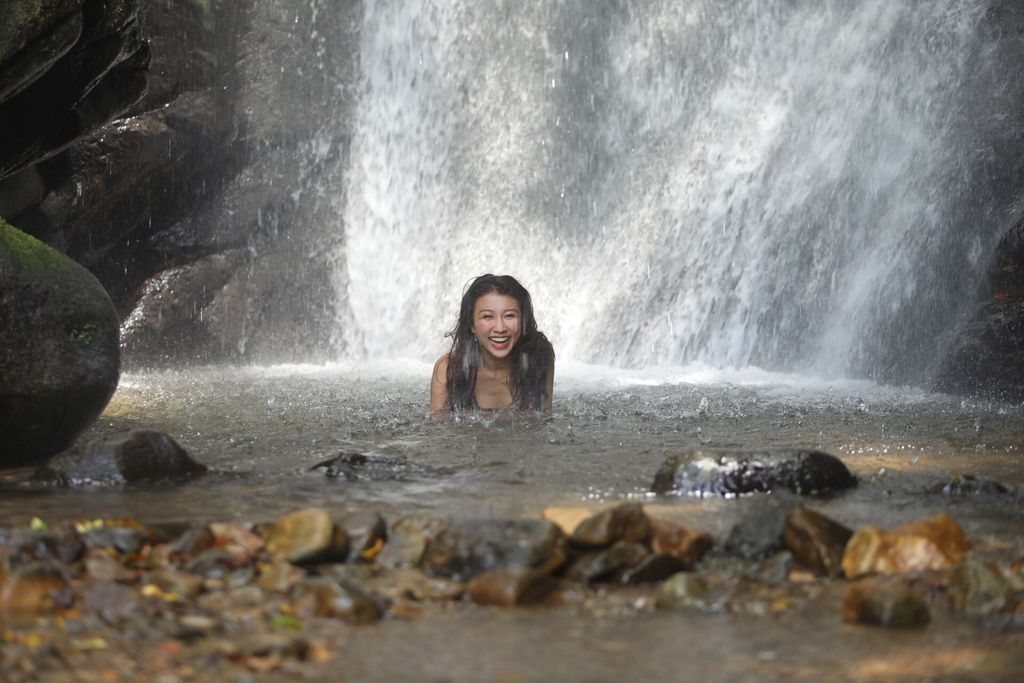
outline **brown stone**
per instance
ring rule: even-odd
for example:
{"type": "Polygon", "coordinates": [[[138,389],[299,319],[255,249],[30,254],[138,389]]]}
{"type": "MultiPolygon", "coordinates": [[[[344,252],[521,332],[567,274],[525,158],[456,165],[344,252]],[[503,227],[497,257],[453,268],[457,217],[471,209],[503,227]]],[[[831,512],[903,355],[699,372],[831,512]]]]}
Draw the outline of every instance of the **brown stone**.
{"type": "Polygon", "coordinates": [[[522,569],[502,570],[498,569],[480,574],[467,585],[467,592],[473,602],[481,605],[512,606],[529,604],[541,601],[557,587],[557,581],[545,573],[536,570],[522,569]]]}
{"type": "Polygon", "coordinates": [[[912,628],[925,626],[930,620],[930,613],[927,605],[917,593],[903,583],[876,579],[872,579],[859,582],[849,588],[842,604],[842,616],[844,621],[848,623],[882,626],[896,628],[912,628]]]}
{"type": "Polygon", "coordinates": [[[214,537],[216,546],[227,550],[242,562],[242,558],[248,558],[251,562],[262,551],[265,545],[265,540],[257,534],[247,525],[236,523],[211,523],[208,528],[214,537]]]}
{"type": "Polygon", "coordinates": [[[199,594],[203,589],[204,577],[190,572],[171,569],[152,572],[147,578],[147,583],[155,586],[167,593],[183,597],[193,597],[199,594]]]}
{"type": "Polygon", "coordinates": [[[931,519],[902,525],[888,532],[874,527],[862,527],[848,541],[842,562],[842,567],[847,579],[871,574],[889,574],[949,568],[961,561],[971,545],[960,528],[948,515],[939,514],[931,519]]]}
{"type": "Polygon", "coordinates": [[[419,566],[428,543],[450,524],[445,520],[418,514],[414,514],[399,518],[391,526],[386,543],[375,559],[382,566],[392,568],[406,568],[419,566]]]}
{"type": "Polygon", "coordinates": [[[311,508],[296,511],[283,516],[265,529],[263,535],[268,553],[275,559],[284,559],[296,564],[305,564],[335,560],[343,561],[347,553],[348,545],[348,536],[343,528],[335,524],[328,511],[321,509],[311,508]]]}
{"type": "Polygon", "coordinates": [[[262,590],[281,592],[285,592],[291,589],[302,577],[302,571],[284,559],[276,559],[269,563],[259,565],[259,576],[256,583],[262,590]]]}
{"type": "Polygon", "coordinates": [[[574,532],[581,522],[594,514],[593,508],[583,507],[551,507],[544,510],[543,517],[561,528],[565,534],[570,535],[574,532]]]}
{"type": "Polygon", "coordinates": [[[94,549],[88,552],[84,560],[85,569],[88,577],[98,581],[104,581],[126,583],[131,583],[136,581],[138,577],[136,573],[125,567],[121,562],[110,555],[106,550],[94,549]]]}
{"type": "Polygon", "coordinates": [[[819,513],[803,506],[794,509],[787,514],[783,536],[783,543],[793,556],[796,563],[820,575],[827,576],[838,576],[842,570],[843,555],[848,541],[853,534],[850,529],[819,513]]]}
{"type": "Polygon", "coordinates": [[[651,522],[639,503],[627,502],[599,512],[583,520],[574,530],[570,538],[572,545],[585,548],[603,548],[620,541],[631,543],[647,543],[651,534],[651,522]]]}
{"type": "Polygon", "coordinates": [[[21,617],[47,613],[56,609],[69,607],[74,601],[74,593],[68,576],[65,570],[55,563],[29,563],[5,575],[0,575],[0,615],[15,617],[21,617]]]}
{"type": "Polygon", "coordinates": [[[680,560],[686,569],[692,569],[700,560],[714,545],[714,541],[711,535],[705,532],[699,531],[662,519],[652,518],[652,535],[651,548],[656,553],[669,554],[680,560]]]}

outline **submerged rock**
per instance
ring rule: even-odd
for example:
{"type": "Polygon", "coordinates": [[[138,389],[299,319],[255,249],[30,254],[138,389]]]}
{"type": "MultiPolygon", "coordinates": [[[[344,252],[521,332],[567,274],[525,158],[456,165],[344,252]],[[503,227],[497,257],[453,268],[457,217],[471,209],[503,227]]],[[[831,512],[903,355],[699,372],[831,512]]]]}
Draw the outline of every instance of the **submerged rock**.
{"type": "Polygon", "coordinates": [[[1014,608],[1018,601],[1018,593],[1024,602],[1024,577],[1015,575],[997,564],[966,557],[954,570],[950,579],[949,592],[957,609],[971,616],[984,616],[1014,608]]]}
{"type": "Polygon", "coordinates": [[[842,618],[848,623],[882,626],[896,628],[916,628],[926,626],[930,620],[930,613],[927,605],[921,596],[903,583],[875,579],[860,582],[850,587],[842,603],[842,618]]]}
{"type": "Polygon", "coordinates": [[[98,281],[82,266],[0,219],[0,467],[36,465],[68,446],[102,411],[116,388],[119,376],[118,316],[109,297],[98,281]]]}
{"type": "Polygon", "coordinates": [[[781,449],[750,451],[735,450],[725,451],[702,450],[668,456],[656,474],[652,487],[655,493],[666,495],[732,495],[785,489],[800,495],[821,496],[832,494],[856,485],[856,479],[837,457],[821,451],[805,449],[781,449]]]}
{"type": "Polygon", "coordinates": [[[661,609],[680,609],[693,607],[702,608],[706,607],[709,589],[706,581],[698,575],[687,572],[679,572],[663,582],[659,589],[656,601],[657,607],[661,609]]]}
{"type": "Polygon", "coordinates": [[[842,571],[842,562],[846,545],[853,533],[850,529],[813,510],[800,506],[790,512],[786,517],[783,537],[784,545],[792,554],[796,562],[819,575],[830,576],[838,576],[842,571]]]}
{"type": "Polygon", "coordinates": [[[422,568],[430,574],[448,577],[464,581],[487,571],[498,569],[532,569],[547,573],[555,570],[566,561],[566,537],[559,527],[547,521],[527,519],[483,519],[459,521],[444,529],[428,543],[421,562],[422,568]]]}
{"type": "Polygon", "coordinates": [[[902,525],[889,532],[875,527],[862,527],[852,536],[847,544],[842,563],[843,570],[847,578],[854,578],[870,574],[887,574],[942,569],[954,566],[961,561],[970,547],[970,543],[962,530],[951,517],[940,513],[931,519],[902,525]]]}
{"type": "Polygon", "coordinates": [[[508,570],[500,569],[486,572],[475,577],[467,586],[467,593],[473,602],[480,605],[511,606],[525,605],[539,602],[549,595],[558,585],[557,581],[543,571],[527,569],[516,569],[508,570]]]}
{"type": "Polygon", "coordinates": [[[113,485],[129,483],[182,480],[205,473],[209,468],[197,461],[171,437],[162,433],[150,431],[132,431],[93,440],[82,446],[60,453],[33,474],[31,481],[65,486],[96,485],[113,485]]]}
{"type": "Polygon", "coordinates": [[[323,470],[325,475],[331,478],[342,478],[348,481],[402,481],[415,478],[430,477],[446,474],[445,470],[410,461],[402,456],[390,456],[368,455],[355,452],[348,452],[314,465],[310,470],[323,470]]]}
{"type": "Polygon", "coordinates": [[[381,602],[353,583],[339,581],[322,577],[313,577],[300,581],[292,590],[292,607],[295,613],[307,617],[311,616],[340,619],[354,623],[369,623],[379,620],[383,615],[385,609],[381,602]]]}

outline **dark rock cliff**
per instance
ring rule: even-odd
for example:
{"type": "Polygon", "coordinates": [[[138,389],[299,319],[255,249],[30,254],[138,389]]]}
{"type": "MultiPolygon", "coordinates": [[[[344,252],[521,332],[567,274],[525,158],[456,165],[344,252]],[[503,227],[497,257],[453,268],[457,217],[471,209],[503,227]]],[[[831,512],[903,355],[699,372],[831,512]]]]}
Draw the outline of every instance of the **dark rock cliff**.
{"type": "Polygon", "coordinates": [[[0,61],[0,93],[16,93],[0,103],[0,122],[19,121],[19,134],[0,151],[0,215],[82,263],[104,283],[123,319],[124,358],[127,366],[322,357],[333,325],[334,274],[330,258],[342,236],[315,236],[342,200],[315,201],[318,190],[342,169],[348,146],[347,118],[355,61],[358,2],[260,0],[244,4],[198,0],[122,0],[66,0],[29,25],[42,37],[33,40],[0,34],[0,50],[18,57],[0,61]],[[111,66],[107,77],[94,79],[79,52],[95,53],[102,43],[111,66]],[[129,75],[148,72],[149,89],[138,88],[129,75]],[[79,20],[84,25],[77,43],[65,26],[79,20]],[[123,46],[115,51],[109,38],[119,28],[123,46]],[[10,46],[33,46],[32,58],[10,46]],[[75,121],[74,127],[56,119],[57,114],[75,121]],[[42,74],[29,88],[29,72],[42,74]],[[88,97],[76,94],[92,84],[88,97]]]}

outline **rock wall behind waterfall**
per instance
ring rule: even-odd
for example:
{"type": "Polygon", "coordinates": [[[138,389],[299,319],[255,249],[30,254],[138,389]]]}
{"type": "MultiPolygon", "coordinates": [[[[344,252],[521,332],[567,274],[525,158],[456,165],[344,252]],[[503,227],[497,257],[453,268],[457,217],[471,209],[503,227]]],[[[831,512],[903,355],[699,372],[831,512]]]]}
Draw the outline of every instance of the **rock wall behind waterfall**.
{"type": "Polygon", "coordinates": [[[344,200],[323,190],[340,184],[334,176],[344,171],[348,143],[347,120],[359,8],[358,2],[260,0],[245,3],[155,0],[143,4],[142,23],[152,54],[148,95],[129,114],[80,139],[66,151],[0,182],[0,207],[6,206],[4,217],[83,263],[107,286],[124,320],[125,364],[157,365],[198,362],[309,359],[324,353],[334,320],[332,315],[335,238],[321,229],[344,200]]]}

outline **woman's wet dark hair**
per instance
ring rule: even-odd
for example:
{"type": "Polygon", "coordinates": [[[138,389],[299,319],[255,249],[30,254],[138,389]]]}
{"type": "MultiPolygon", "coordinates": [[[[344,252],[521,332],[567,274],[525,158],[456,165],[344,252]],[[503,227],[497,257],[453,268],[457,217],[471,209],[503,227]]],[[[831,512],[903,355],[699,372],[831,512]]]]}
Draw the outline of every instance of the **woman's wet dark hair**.
{"type": "Polygon", "coordinates": [[[492,293],[513,297],[520,304],[521,326],[520,338],[512,350],[512,366],[509,383],[514,405],[520,409],[540,409],[544,405],[547,370],[554,361],[554,349],[544,334],[538,331],[530,294],[514,277],[507,275],[484,274],[472,280],[464,292],[456,325],[448,335],[453,338],[447,369],[446,384],[449,408],[454,412],[476,409],[475,388],[477,373],[481,361],[479,347],[473,333],[473,318],[476,301],[482,296],[492,293]]]}

